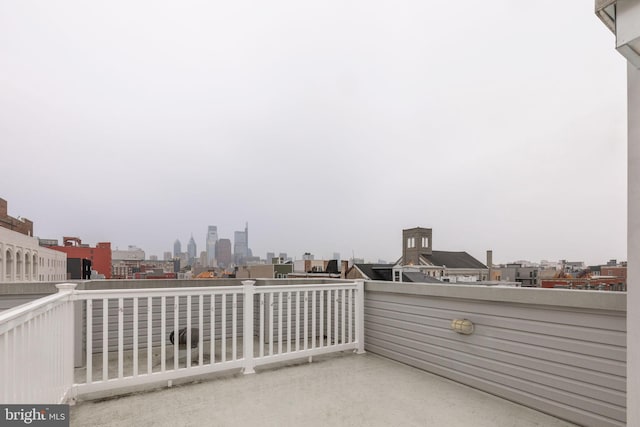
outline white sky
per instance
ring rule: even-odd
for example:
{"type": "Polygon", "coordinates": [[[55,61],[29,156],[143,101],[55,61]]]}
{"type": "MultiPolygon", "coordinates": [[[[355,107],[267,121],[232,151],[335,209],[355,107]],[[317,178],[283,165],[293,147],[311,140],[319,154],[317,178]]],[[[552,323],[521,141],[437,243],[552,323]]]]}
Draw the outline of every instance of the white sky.
{"type": "Polygon", "coordinates": [[[179,237],[185,250],[191,232],[202,252],[208,224],[217,225],[220,237],[230,238],[249,221],[249,243],[255,255],[282,251],[299,258],[306,250],[321,258],[334,254],[392,261],[401,255],[401,229],[419,226],[434,228],[434,249],[465,250],[484,262],[486,249],[494,250],[494,261],[564,259],[601,263],[611,258],[626,259],[626,71],[624,59],[614,50],[614,37],[596,17],[592,0],[537,1],[533,2],[335,1],[48,1],[0,1],[0,196],[9,201],[9,214],[34,220],[35,234],[42,238],[81,237],[86,244],[110,240],[114,248],[133,244],[161,257],[179,237]]]}

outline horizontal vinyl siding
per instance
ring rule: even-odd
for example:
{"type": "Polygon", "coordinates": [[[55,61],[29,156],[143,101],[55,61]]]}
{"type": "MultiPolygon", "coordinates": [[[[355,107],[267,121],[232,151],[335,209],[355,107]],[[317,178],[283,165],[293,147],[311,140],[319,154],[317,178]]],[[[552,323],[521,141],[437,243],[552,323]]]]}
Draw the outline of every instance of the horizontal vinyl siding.
{"type": "Polygon", "coordinates": [[[458,299],[366,290],[365,295],[365,349],[542,411],[585,426],[621,426],[625,424],[626,386],[626,317],[624,312],[526,304],[458,299]],[[450,329],[451,320],[467,318],[475,324],[473,335],[460,335],[450,329]]]}

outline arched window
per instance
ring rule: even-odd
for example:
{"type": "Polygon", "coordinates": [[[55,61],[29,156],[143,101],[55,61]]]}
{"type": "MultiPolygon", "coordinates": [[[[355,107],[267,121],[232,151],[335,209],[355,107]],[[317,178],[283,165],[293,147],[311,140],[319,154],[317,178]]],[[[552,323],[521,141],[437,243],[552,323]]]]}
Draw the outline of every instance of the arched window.
{"type": "Polygon", "coordinates": [[[13,262],[14,263],[12,251],[8,249],[6,252],[5,260],[6,270],[6,280],[11,282],[13,274],[14,268],[13,262]]]}
{"type": "Polygon", "coordinates": [[[15,255],[16,259],[16,263],[15,280],[19,281],[23,280],[23,265],[24,267],[23,260],[23,255],[21,251],[17,251],[15,255]]]}
{"type": "Polygon", "coordinates": [[[28,281],[31,280],[31,257],[30,253],[26,252],[25,253],[25,262],[24,279],[28,281]]]}

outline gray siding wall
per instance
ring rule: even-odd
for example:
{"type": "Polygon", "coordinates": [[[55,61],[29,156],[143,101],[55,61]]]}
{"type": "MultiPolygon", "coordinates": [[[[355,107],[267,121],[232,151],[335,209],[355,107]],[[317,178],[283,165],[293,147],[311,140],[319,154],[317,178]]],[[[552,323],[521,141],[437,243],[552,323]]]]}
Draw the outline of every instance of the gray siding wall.
{"type": "Polygon", "coordinates": [[[586,426],[625,426],[626,402],[626,293],[535,289],[481,288],[476,286],[391,284],[379,282],[367,282],[365,296],[365,350],[370,351],[570,421],[586,426]],[[469,319],[475,324],[473,335],[459,335],[450,329],[452,319],[469,319]]]}

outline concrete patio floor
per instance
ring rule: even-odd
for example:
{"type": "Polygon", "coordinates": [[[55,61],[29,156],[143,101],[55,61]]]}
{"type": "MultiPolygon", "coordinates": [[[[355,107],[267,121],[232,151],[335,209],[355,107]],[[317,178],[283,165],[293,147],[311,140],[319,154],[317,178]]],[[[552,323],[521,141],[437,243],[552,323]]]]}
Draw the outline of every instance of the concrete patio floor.
{"type": "Polygon", "coordinates": [[[71,426],[79,426],[330,426],[433,426],[454,427],[575,426],[569,423],[514,403],[370,353],[359,355],[346,352],[314,358],[311,364],[302,361],[264,368],[251,375],[236,373],[221,375],[209,380],[188,383],[178,386],[107,399],[81,402],[71,407],[71,426]]]}

